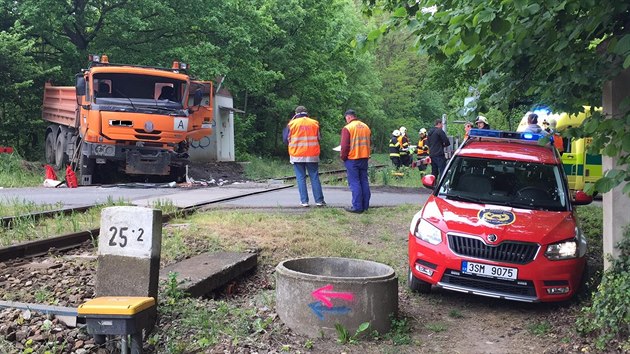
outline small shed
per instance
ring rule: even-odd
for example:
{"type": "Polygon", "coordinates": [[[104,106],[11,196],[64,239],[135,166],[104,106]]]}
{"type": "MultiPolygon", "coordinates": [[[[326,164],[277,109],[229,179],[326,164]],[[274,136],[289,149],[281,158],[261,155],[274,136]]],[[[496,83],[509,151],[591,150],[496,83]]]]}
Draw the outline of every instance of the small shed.
{"type": "MultiPolygon", "coordinates": [[[[191,142],[189,150],[190,160],[194,162],[235,161],[234,130],[234,113],[245,113],[233,107],[233,98],[230,92],[226,88],[222,88],[214,95],[214,105],[213,109],[214,115],[212,123],[212,132],[199,140],[195,140],[191,142]]],[[[204,92],[204,98],[209,97],[208,92],[204,92]]]]}

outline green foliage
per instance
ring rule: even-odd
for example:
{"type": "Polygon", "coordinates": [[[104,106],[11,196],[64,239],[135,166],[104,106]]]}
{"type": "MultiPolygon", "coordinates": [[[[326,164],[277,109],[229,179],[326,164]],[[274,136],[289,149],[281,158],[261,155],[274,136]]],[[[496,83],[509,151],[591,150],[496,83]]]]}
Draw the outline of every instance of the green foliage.
{"type": "Polygon", "coordinates": [[[551,323],[547,321],[537,321],[528,325],[528,331],[532,334],[539,336],[543,336],[547,334],[551,329],[551,323]]]}
{"type": "Polygon", "coordinates": [[[411,331],[410,324],[408,318],[404,317],[398,318],[392,315],[390,316],[391,324],[391,328],[390,332],[385,335],[385,338],[390,339],[394,345],[406,345],[411,344],[411,331]]]}
{"type": "Polygon", "coordinates": [[[39,111],[41,99],[40,91],[34,92],[33,87],[43,87],[43,76],[52,71],[45,71],[35,60],[32,54],[36,42],[24,34],[25,29],[18,25],[7,31],[0,27],[0,82],[3,82],[0,86],[0,146],[11,146],[16,150],[29,157],[35,156],[38,146],[36,133],[43,126],[39,111]]]}
{"type": "Polygon", "coordinates": [[[164,293],[165,302],[167,305],[172,306],[176,304],[186,296],[185,292],[182,291],[179,287],[180,282],[177,279],[178,273],[174,272],[169,272],[167,279],[165,282],[164,290],[163,295],[164,293]]]}
{"type": "Polygon", "coordinates": [[[617,338],[621,340],[627,339],[630,332],[630,291],[630,227],[626,227],[624,236],[617,246],[620,253],[618,257],[611,260],[611,267],[605,271],[602,280],[593,296],[592,305],[583,307],[581,316],[577,322],[578,330],[585,334],[593,334],[597,337],[596,345],[599,350],[603,350],[611,345],[611,340],[617,338]]]}
{"type": "Polygon", "coordinates": [[[173,59],[191,63],[192,75],[204,79],[226,78],[221,86],[231,91],[236,106],[248,113],[235,119],[237,160],[245,160],[249,155],[286,156],[286,149],[281,142],[281,132],[296,105],[305,105],[322,126],[323,158],[328,159],[336,156],[330,149],[338,144],[340,128],[345,124],[341,113],[352,106],[368,124],[378,127],[384,116],[381,109],[380,80],[374,66],[374,56],[369,53],[355,53],[349,42],[365,27],[353,0],[253,0],[203,0],[183,3],[164,0],[130,2],[126,0],[63,2],[52,0],[27,0],[16,2],[0,0],[0,77],[4,83],[0,90],[0,142],[18,148],[30,159],[42,157],[44,123],[40,117],[41,95],[44,79],[51,79],[55,84],[72,85],[74,74],[86,66],[86,53],[108,53],[111,62],[169,67],[173,59]]]}
{"type": "Polygon", "coordinates": [[[447,328],[445,324],[441,323],[427,323],[425,326],[427,329],[435,333],[437,333],[445,331],[447,328]]]}
{"type": "Polygon", "coordinates": [[[355,333],[351,335],[347,329],[341,324],[337,323],[336,322],[335,327],[337,334],[337,341],[342,344],[353,344],[357,343],[361,335],[369,328],[370,324],[369,322],[365,322],[360,324],[355,333]]]}
{"type": "MultiPolygon", "coordinates": [[[[608,0],[595,4],[590,0],[555,0],[538,3],[494,0],[486,1],[469,0],[425,1],[421,3],[398,0],[363,0],[368,15],[385,11],[390,12],[390,18],[380,31],[365,37],[362,41],[379,40],[383,33],[396,29],[414,36],[418,50],[437,60],[454,61],[457,67],[480,73],[480,78],[474,86],[479,93],[477,108],[481,113],[494,107],[511,117],[513,112],[538,106],[549,106],[553,111],[575,113],[583,110],[583,106],[600,106],[602,99],[602,88],[605,82],[617,76],[621,71],[630,67],[630,38],[626,26],[630,18],[630,3],[608,0]]],[[[624,193],[630,195],[630,141],[627,137],[630,129],[630,106],[627,102],[620,105],[618,118],[606,121],[603,117],[594,117],[592,125],[587,124],[579,130],[593,137],[592,151],[598,152],[602,149],[604,155],[617,157],[617,170],[608,174],[596,187],[601,192],[625,182],[624,193]]],[[[368,47],[363,42],[359,46],[368,47]]]]}
{"type": "Polygon", "coordinates": [[[454,309],[449,312],[449,317],[457,319],[465,317],[461,314],[461,312],[455,309],[454,309]]]}
{"type": "Polygon", "coordinates": [[[255,180],[293,176],[294,174],[293,168],[288,159],[288,156],[285,160],[257,157],[259,158],[254,158],[245,165],[244,170],[245,177],[255,180]]]}
{"type": "Polygon", "coordinates": [[[303,345],[305,349],[310,350],[314,348],[314,343],[311,339],[307,339],[303,345]]]}

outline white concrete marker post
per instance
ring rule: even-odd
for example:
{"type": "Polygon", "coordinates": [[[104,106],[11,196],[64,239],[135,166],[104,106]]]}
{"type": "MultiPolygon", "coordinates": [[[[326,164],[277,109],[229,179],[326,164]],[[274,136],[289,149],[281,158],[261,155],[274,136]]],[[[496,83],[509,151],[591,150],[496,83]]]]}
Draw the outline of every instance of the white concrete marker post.
{"type": "Polygon", "coordinates": [[[138,296],[153,297],[157,300],[161,244],[161,228],[162,214],[160,210],[133,206],[117,206],[105,208],[102,212],[98,251],[98,262],[96,278],[96,296],[138,296]]]}

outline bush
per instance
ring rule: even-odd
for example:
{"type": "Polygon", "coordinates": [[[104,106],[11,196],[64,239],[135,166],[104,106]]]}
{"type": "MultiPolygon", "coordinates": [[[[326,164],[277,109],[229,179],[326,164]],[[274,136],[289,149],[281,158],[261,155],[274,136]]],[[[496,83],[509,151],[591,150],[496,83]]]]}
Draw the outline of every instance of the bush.
{"type": "Polygon", "coordinates": [[[624,236],[617,246],[620,252],[619,258],[611,259],[611,267],[604,272],[604,276],[593,297],[592,305],[582,308],[582,314],[578,321],[578,330],[584,334],[593,334],[597,335],[596,346],[600,351],[612,345],[610,341],[616,339],[622,342],[621,347],[630,345],[628,338],[630,331],[630,289],[630,226],[624,230],[624,236]]]}
{"type": "Polygon", "coordinates": [[[45,169],[39,164],[25,162],[17,152],[13,153],[0,153],[0,187],[23,187],[40,185],[44,180],[45,169]]]}

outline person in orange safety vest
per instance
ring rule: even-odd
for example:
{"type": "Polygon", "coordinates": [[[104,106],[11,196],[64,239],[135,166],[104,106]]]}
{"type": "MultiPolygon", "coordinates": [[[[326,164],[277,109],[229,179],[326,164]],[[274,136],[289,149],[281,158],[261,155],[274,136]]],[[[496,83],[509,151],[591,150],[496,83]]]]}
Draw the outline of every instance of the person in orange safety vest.
{"type": "Polygon", "coordinates": [[[313,119],[308,116],[308,112],[304,106],[298,106],[295,110],[295,114],[290,121],[285,129],[286,139],[291,164],[293,164],[300,197],[301,207],[309,207],[309,197],[306,182],[306,175],[307,171],[311,182],[313,196],[315,200],[316,206],[326,206],[318,173],[318,169],[320,150],[320,130],[318,121],[313,119]]]}
{"type": "Polygon", "coordinates": [[[368,209],[371,195],[368,176],[368,162],[371,152],[371,131],[368,125],[358,119],[354,110],[350,109],[345,112],[344,116],[347,124],[341,131],[341,148],[340,157],[344,162],[347,172],[347,179],[352,195],[352,207],[344,209],[353,213],[362,213],[368,209]]]}
{"type": "Polygon", "coordinates": [[[420,171],[424,171],[429,163],[430,163],[428,159],[429,153],[428,141],[427,135],[427,131],[425,128],[421,128],[419,132],[419,139],[416,150],[417,156],[417,160],[416,165],[420,171]]]}

